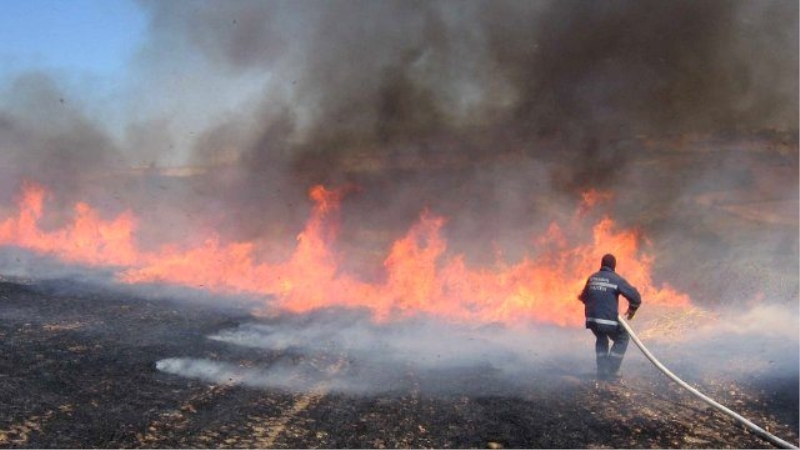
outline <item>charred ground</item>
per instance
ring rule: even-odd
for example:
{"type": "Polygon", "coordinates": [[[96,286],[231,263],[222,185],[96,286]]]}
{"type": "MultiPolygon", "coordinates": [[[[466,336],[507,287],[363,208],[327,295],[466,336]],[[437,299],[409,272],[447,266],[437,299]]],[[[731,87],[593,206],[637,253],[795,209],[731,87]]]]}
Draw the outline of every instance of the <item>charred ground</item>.
{"type": "MultiPolygon", "coordinates": [[[[206,338],[209,334],[244,322],[298,320],[290,317],[253,318],[246,309],[187,303],[73,282],[8,280],[0,283],[0,410],[0,446],[34,448],[133,447],[351,447],[372,448],[397,447],[482,448],[492,444],[507,447],[591,448],[666,447],[701,448],[768,448],[772,446],[683,392],[644,362],[629,358],[625,385],[596,389],[589,367],[578,367],[567,361],[550,361],[529,379],[512,383],[490,364],[433,371],[409,364],[404,367],[361,364],[340,347],[311,353],[293,350],[271,351],[235,347],[206,338]],[[394,385],[380,393],[350,394],[334,389],[323,378],[298,391],[247,387],[232,379],[228,384],[209,383],[157,371],[155,362],[177,355],[235,361],[241,366],[280,364],[309,364],[330,375],[340,371],[390,371],[394,385]]],[[[731,375],[690,379],[698,388],[787,440],[798,442],[798,373],[779,379],[766,374],[738,379],[733,371],[731,375]]]]}

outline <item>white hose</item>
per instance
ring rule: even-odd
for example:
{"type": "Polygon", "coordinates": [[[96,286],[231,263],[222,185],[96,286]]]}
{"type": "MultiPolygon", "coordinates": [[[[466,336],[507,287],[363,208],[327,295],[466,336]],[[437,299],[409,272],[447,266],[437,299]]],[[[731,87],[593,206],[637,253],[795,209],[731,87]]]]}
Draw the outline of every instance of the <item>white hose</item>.
{"type": "Polygon", "coordinates": [[[619,321],[626,330],[634,342],[649,360],[660,370],[671,379],[697,397],[718,410],[730,416],[747,427],[761,437],[781,448],[797,449],[798,447],[775,436],[740,415],[703,394],[676,376],[658,361],[649,351],[639,339],[627,323],[626,323],[620,315],[619,321]]]}

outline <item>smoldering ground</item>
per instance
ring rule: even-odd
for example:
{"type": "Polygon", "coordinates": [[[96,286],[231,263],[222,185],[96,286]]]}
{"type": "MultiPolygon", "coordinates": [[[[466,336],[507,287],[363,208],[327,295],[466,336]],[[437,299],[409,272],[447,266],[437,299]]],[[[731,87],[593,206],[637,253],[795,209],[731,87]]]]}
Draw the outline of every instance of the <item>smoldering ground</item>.
{"type": "MultiPolygon", "coordinates": [[[[357,322],[369,323],[363,315],[335,311],[338,323],[320,311],[304,316],[286,316],[257,319],[241,313],[178,304],[109,289],[74,291],[75,283],[62,281],[54,293],[51,283],[37,281],[22,284],[3,280],[0,308],[4,354],[3,429],[9,439],[31,447],[140,447],[219,446],[271,447],[263,442],[290,447],[372,447],[387,446],[482,447],[493,441],[508,447],[652,447],[711,446],[763,447],[765,443],[746,433],[669,383],[632,349],[624,364],[625,386],[608,393],[595,390],[589,376],[593,370],[592,335],[580,327],[573,330],[583,352],[579,367],[560,366],[549,375],[529,369],[530,378],[507,376],[522,359],[511,356],[481,357],[480,352],[458,352],[476,362],[434,366],[397,363],[368,367],[366,358],[355,359],[340,348],[330,354],[291,328],[307,331],[308,336],[329,336],[333,322],[350,329],[357,322]],[[155,369],[157,364],[170,358],[210,361],[230,373],[224,380],[189,378],[155,369]],[[259,348],[232,344],[208,337],[249,331],[254,325],[272,327],[253,334],[281,333],[311,349],[306,351],[276,340],[259,348]],[[356,379],[397,381],[397,391],[330,391],[329,386],[345,378],[343,372],[356,379]],[[306,377],[307,391],[295,391],[304,384],[280,377],[306,377]],[[502,371],[477,362],[491,358],[502,371]],[[325,330],[315,334],[309,322],[319,322],[325,330]],[[397,368],[402,371],[388,377],[379,371],[397,368]],[[353,376],[356,368],[371,375],[353,376]],[[259,375],[271,384],[256,384],[259,375]],[[246,378],[254,384],[241,385],[246,378]]],[[[797,436],[797,379],[751,378],[749,374],[779,372],[729,364],[714,369],[724,372],[720,377],[697,376],[675,363],[698,348],[695,342],[657,340],[645,334],[656,311],[648,307],[631,323],[662,361],[695,386],[785,439],[797,436]]],[[[471,333],[475,326],[429,326],[456,336],[476,336],[488,341],[511,333],[471,333]]],[[[391,349],[410,349],[430,356],[423,346],[402,344],[391,349]]],[[[384,327],[387,333],[412,332],[413,326],[384,327]]],[[[745,323],[765,325],[764,321],[744,322],[731,315],[733,328],[745,323]]],[[[477,347],[520,349],[519,345],[481,345],[477,347]]],[[[709,363],[719,360],[710,343],[709,363]]],[[[748,350],[734,354],[744,357],[755,354],[748,350]]],[[[533,336],[523,330],[516,337],[533,336]]]]}
{"type": "MultiPolygon", "coordinates": [[[[481,326],[447,323],[433,319],[419,319],[378,325],[358,311],[331,310],[248,322],[207,335],[208,340],[224,343],[230,351],[216,359],[179,355],[158,361],[155,368],[164,372],[214,383],[237,384],[260,389],[282,389],[294,392],[305,392],[318,388],[350,395],[369,395],[399,393],[412,389],[432,395],[514,395],[524,389],[551,389],[580,380],[591,381],[594,376],[594,338],[588,329],[547,326],[510,327],[498,324],[481,326]],[[415,379],[409,379],[407,373],[415,373],[415,379]],[[266,355],[281,355],[276,359],[266,355]]],[[[798,321],[796,308],[760,304],[748,311],[710,312],[700,320],[689,315],[666,324],[658,312],[648,312],[646,308],[630,323],[660,361],[686,380],[716,379],[761,385],[798,379],[798,321]]],[[[631,341],[622,372],[626,378],[649,378],[662,376],[631,341]]]]}

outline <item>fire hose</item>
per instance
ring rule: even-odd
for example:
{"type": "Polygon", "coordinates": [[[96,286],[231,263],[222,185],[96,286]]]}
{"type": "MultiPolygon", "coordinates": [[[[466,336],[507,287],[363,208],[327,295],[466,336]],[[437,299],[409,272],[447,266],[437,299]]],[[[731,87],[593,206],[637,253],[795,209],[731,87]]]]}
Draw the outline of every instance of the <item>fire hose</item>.
{"type": "Polygon", "coordinates": [[[672,380],[695,396],[716,409],[731,417],[751,430],[756,434],[764,439],[781,448],[797,449],[798,447],[771,434],[762,428],[721,404],[703,394],[679,378],[658,361],[639,339],[631,328],[621,316],[617,318],[634,342],[648,359],[662,372],[672,380]]]}

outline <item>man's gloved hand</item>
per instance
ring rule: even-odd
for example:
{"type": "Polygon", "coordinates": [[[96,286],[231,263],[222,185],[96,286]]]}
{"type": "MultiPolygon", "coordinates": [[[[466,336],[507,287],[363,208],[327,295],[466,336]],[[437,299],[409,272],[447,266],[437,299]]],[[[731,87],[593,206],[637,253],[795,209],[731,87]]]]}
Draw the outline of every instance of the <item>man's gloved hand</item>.
{"type": "Polygon", "coordinates": [[[626,317],[628,320],[632,320],[636,312],[636,309],[631,309],[629,308],[626,313],[626,317]]]}

